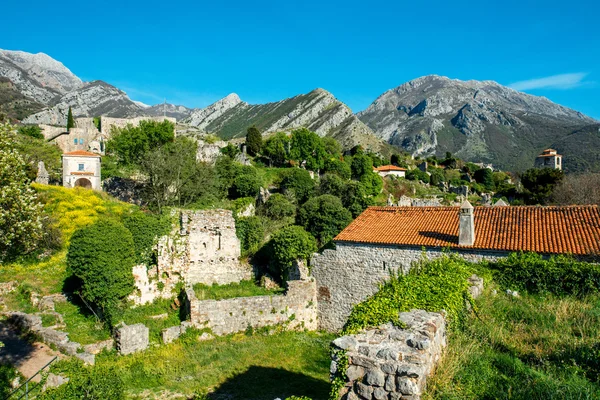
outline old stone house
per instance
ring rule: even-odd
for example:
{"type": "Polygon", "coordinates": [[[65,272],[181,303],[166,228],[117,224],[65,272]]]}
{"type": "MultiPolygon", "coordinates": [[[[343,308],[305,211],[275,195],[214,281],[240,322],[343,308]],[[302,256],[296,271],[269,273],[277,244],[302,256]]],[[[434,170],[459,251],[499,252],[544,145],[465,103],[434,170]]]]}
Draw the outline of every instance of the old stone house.
{"type": "Polygon", "coordinates": [[[408,272],[412,263],[419,260],[424,255],[428,258],[439,257],[446,248],[471,261],[494,260],[516,251],[530,251],[548,255],[557,254],[572,254],[581,258],[600,254],[600,209],[596,206],[543,207],[535,206],[512,206],[473,207],[466,201],[459,207],[371,207],[366,210],[334,239],[336,249],[313,255],[311,262],[312,273],[317,281],[319,328],[335,331],[342,328],[353,306],[375,293],[380,283],[389,278],[390,271],[408,272]]]}
{"type": "Polygon", "coordinates": [[[393,165],[386,165],[374,168],[373,169],[375,173],[376,173],[382,177],[388,176],[389,175],[399,177],[405,177],[406,171],[406,169],[393,165]]]}
{"type": "Polygon", "coordinates": [[[550,168],[555,169],[562,170],[562,155],[559,155],[556,150],[552,149],[546,149],[539,155],[538,155],[535,161],[535,168],[550,168]]]}
{"type": "Polygon", "coordinates": [[[82,187],[95,190],[101,190],[101,156],[97,154],[82,150],[76,150],[62,155],[63,182],[63,186],[70,188],[73,187],[82,187]]]}

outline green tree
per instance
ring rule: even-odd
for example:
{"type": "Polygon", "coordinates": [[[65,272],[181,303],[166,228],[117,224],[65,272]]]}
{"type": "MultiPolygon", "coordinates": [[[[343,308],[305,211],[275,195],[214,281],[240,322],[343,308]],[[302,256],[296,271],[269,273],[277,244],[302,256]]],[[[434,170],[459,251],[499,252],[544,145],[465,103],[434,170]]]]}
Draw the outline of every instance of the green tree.
{"type": "Polygon", "coordinates": [[[212,167],[196,160],[196,148],[194,140],[184,137],[179,137],[174,141],[147,153],[140,162],[141,169],[148,177],[143,196],[150,206],[161,211],[163,207],[173,205],[180,207],[184,207],[198,200],[205,195],[214,198],[220,198],[221,194],[218,177],[212,167]]]}
{"type": "Polygon", "coordinates": [[[345,182],[337,174],[327,173],[321,177],[320,182],[318,187],[318,191],[319,195],[328,194],[342,198],[341,197],[345,188],[345,182]]]}
{"type": "Polygon", "coordinates": [[[286,134],[282,132],[278,132],[273,136],[266,140],[265,144],[263,147],[262,152],[263,156],[264,156],[270,160],[270,162],[276,166],[282,166],[286,163],[289,158],[289,153],[290,139],[286,134]]]}
{"type": "Polygon", "coordinates": [[[294,204],[288,199],[283,195],[279,193],[273,193],[269,198],[263,206],[258,210],[261,214],[273,220],[281,220],[287,218],[294,217],[296,212],[296,208],[294,204]]]}
{"type": "Polygon", "coordinates": [[[22,135],[28,136],[37,139],[44,139],[41,128],[37,125],[23,125],[25,126],[20,126],[18,129],[18,133],[22,135]]]}
{"type": "Polygon", "coordinates": [[[338,197],[331,195],[322,195],[309,200],[298,210],[297,222],[302,226],[318,240],[321,245],[326,244],[352,221],[352,214],[343,205],[341,201],[338,197]]]}
{"type": "Polygon", "coordinates": [[[302,128],[292,132],[290,151],[290,157],[300,165],[306,162],[306,168],[313,171],[317,171],[323,168],[326,155],[323,143],[320,137],[315,133],[304,128],[302,128]]]}
{"type": "MultiPolygon", "coordinates": [[[[155,150],[161,146],[174,140],[174,124],[167,120],[162,122],[152,121],[140,121],[139,127],[130,125],[124,128],[113,128],[111,138],[107,143],[107,152],[117,155],[121,164],[137,164],[150,151],[155,150]]],[[[191,141],[187,143],[195,150],[196,144],[191,141]]]]}
{"type": "Polygon", "coordinates": [[[75,127],[75,123],[71,107],[69,106],[67,119],[67,123],[66,128],[68,133],[70,130],[70,129],[75,127]]]}
{"type": "Polygon", "coordinates": [[[340,143],[338,141],[331,137],[323,137],[322,140],[325,152],[331,157],[337,158],[341,157],[342,153],[342,147],[340,143]]]}
{"type": "Polygon", "coordinates": [[[481,168],[474,172],[474,177],[476,181],[477,182],[481,184],[488,190],[494,190],[495,184],[494,186],[493,173],[489,168],[481,168]]]}
{"type": "Polygon", "coordinates": [[[247,129],[246,140],[246,144],[248,153],[253,156],[259,154],[261,150],[262,146],[262,134],[256,126],[252,126],[247,129]]]}
{"type": "Polygon", "coordinates": [[[367,155],[358,153],[352,159],[351,168],[352,178],[357,180],[361,180],[363,176],[373,173],[373,163],[372,158],[367,155]]]}
{"type": "Polygon", "coordinates": [[[355,181],[349,181],[345,186],[341,197],[342,203],[352,214],[354,218],[361,214],[368,206],[372,205],[373,201],[371,197],[367,195],[367,191],[362,183],[355,181]]]}
{"type": "Polygon", "coordinates": [[[525,171],[521,176],[521,182],[525,190],[527,204],[544,204],[548,202],[555,187],[564,180],[564,175],[563,171],[557,169],[547,168],[540,169],[535,168],[525,171]]]}
{"type": "Polygon", "coordinates": [[[406,179],[415,181],[418,180],[426,184],[430,184],[430,179],[429,175],[425,172],[424,172],[417,168],[407,171],[406,175],[406,179]]]}
{"type": "Polygon", "coordinates": [[[256,197],[258,194],[262,185],[262,181],[255,167],[248,166],[242,166],[237,173],[234,179],[231,191],[231,197],[235,198],[250,197],[256,197]]]}
{"type": "Polygon", "coordinates": [[[292,168],[283,172],[283,177],[280,186],[284,193],[294,196],[299,205],[307,200],[312,194],[314,190],[315,184],[308,171],[298,168],[292,168]]]}
{"type": "Polygon", "coordinates": [[[318,249],[315,238],[311,234],[307,232],[300,226],[288,226],[280,230],[273,234],[269,244],[271,252],[272,261],[281,273],[282,277],[286,276],[289,269],[294,261],[300,259],[307,260],[318,249]]]}
{"type": "Polygon", "coordinates": [[[366,191],[367,195],[373,196],[377,196],[381,191],[383,187],[383,180],[377,173],[371,172],[362,176],[360,180],[364,187],[366,191]]]}
{"type": "Polygon", "coordinates": [[[37,248],[39,241],[43,235],[43,227],[42,206],[38,200],[37,196],[29,184],[30,182],[26,174],[27,165],[21,155],[14,147],[14,139],[15,134],[14,127],[3,123],[0,127],[0,259],[21,253],[27,253],[37,248]]]}
{"type": "Polygon", "coordinates": [[[83,298],[102,310],[105,317],[109,324],[114,325],[117,321],[118,312],[124,300],[134,290],[134,281],[132,270],[136,259],[132,234],[119,222],[109,219],[104,219],[75,231],[71,239],[67,255],[67,266],[73,274],[80,282],[80,293],[83,298]]]}
{"type": "Polygon", "coordinates": [[[400,164],[400,156],[397,154],[392,154],[391,156],[390,163],[393,165],[399,166],[400,164]]]}
{"type": "Polygon", "coordinates": [[[334,173],[341,177],[341,178],[346,180],[351,178],[351,167],[345,162],[335,158],[332,158],[325,160],[323,171],[329,173],[334,173]]]}
{"type": "Polygon", "coordinates": [[[239,148],[231,143],[228,143],[226,146],[220,149],[221,154],[231,158],[231,159],[235,159],[238,154],[240,154],[240,152],[239,148]]]}

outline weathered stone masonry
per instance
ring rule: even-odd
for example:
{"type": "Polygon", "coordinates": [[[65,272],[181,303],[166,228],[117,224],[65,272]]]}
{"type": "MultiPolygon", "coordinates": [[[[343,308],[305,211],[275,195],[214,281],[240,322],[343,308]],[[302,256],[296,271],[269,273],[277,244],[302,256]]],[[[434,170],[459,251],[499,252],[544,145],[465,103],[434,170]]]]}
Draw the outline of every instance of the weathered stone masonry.
{"type": "MultiPolygon", "coordinates": [[[[363,301],[377,291],[380,284],[389,279],[390,273],[408,272],[413,262],[417,262],[424,256],[428,259],[440,257],[443,253],[442,249],[423,249],[415,247],[378,245],[338,242],[335,250],[326,250],[321,254],[313,254],[311,261],[312,275],[316,279],[319,328],[330,331],[339,331],[345,323],[354,305],[363,301]]],[[[472,251],[462,250],[457,252],[460,256],[469,261],[495,260],[509,253],[486,251],[472,251]]]]}
{"type": "MultiPolygon", "coordinates": [[[[340,337],[333,342],[334,347],[344,351],[349,363],[345,372],[347,381],[339,396],[345,400],[374,399],[378,400],[389,399],[403,399],[418,400],[425,390],[427,377],[431,375],[441,357],[446,344],[446,324],[443,315],[439,313],[432,313],[421,310],[399,313],[399,320],[407,324],[405,329],[396,327],[389,323],[377,328],[368,329],[358,334],[340,337]]],[[[339,358],[334,357],[331,367],[332,373],[337,373],[339,358]]]]}
{"type": "Polygon", "coordinates": [[[313,278],[308,280],[288,281],[288,289],[285,295],[247,297],[219,300],[198,300],[192,288],[186,289],[186,304],[192,325],[199,329],[210,328],[215,335],[223,335],[243,331],[249,327],[256,328],[281,324],[286,324],[287,329],[299,329],[317,330],[316,295],[316,287],[313,278]]]}

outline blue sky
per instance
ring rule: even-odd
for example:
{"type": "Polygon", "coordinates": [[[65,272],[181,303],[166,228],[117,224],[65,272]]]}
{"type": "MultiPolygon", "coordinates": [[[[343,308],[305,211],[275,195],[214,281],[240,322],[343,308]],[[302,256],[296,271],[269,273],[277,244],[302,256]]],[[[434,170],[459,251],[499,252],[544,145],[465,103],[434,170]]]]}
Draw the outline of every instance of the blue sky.
{"type": "Polygon", "coordinates": [[[364,109],[380,94],[409,80],[428,74],[437,74],[459,79],[493,80],[552,100],[600,119],[600,7],[596,1],[442,1],[294,1],[130,1],[78,2],[66,0],[60,3],[44,1],[8,1],[3,4],[3,20],[0,26],[0,48],[46,53],[62,62],[84,80],[104,80],[126,91],[132,99],[151,104],[166,101],[191,107],[205,106],[232,92],[251,103],[274,101],[321,87],[330,91],[356,111],[364,109]]]}

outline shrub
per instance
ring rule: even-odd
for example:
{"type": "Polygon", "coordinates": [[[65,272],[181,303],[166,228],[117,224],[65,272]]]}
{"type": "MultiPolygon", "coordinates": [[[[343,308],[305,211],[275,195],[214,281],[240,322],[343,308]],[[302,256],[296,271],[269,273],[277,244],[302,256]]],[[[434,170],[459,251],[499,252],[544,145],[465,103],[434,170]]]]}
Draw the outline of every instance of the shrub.
{"type": "Polygon", "coordinates": [[[332,173],[336,174],[341,178],[346,180],[351,178],[351,169],[349,165],[345,162],[338,159],[333,158],[325,160],[323,171],[328,173],[332,173]]]}
{"type": "Polygon", "coordinates": [[[299,210],[297,219],[299,224],[303,226],[309,232],[317,239],[322,246],[328,242],[352,221],[352,214],[348,210],[344,208],[342,202],[338,197],[330,195],[321,195],[307,201],[299,210]]]}
{"type": "Polygon", "coordinates": [[[256,197],[260,190],[262,183],[261,179],[254,167],[243,167],[236,175],[233,181],[233,185],[231,189],[231,194],[233,198],[248,197],[256,197]]]}
{"type": "Polygon", "coordinates": [[[290,140],[286,134],[282,132],[278,132],[273,136],[267,139],[262,149],[263,156],[269,159],[270,163],[277,166],[281,166],[285,164],[289,156],[288,152],[290,140]]]}
{"type": "Polygon", "coordinates": [[[415,180],[413,181],[419,180],[427,184],[430,182],[430,178],[428,174],[424,172],[417,168],[410,170],[406,173],[406,179],[411,180],[415,180]]]}
{"type": "Polygon", "coordinates": [[[289,226],[280,230],[273,235],[269,244],[271,249],[271,256],[274,263],[284,276],[294,260],[301,259],[308,259],[312,253],[317,252],[317,246],[315,238],[303,228],[299,226],[289,226]]]}
{"type": "Polygon", "coordinates": [[[260,153],[262,145],[262,136],[260,130],[256,126],[252,126],[247,129],[246,140],[247,151],[251,155],[255,155],[260,153]]]}
{"type": "Polygon", "coordinates": [[[372,197],[367,196],[367,191],[362,183],[354,181],[350,181],[345,185],[343,193],[341,197],[342,203],[352,214],[353,217],[356,217],[364,211],[369,206],[373,203],[372,197]]]}
{"type": "Polygon", "coordinates": [[[236,221],[236,233],[241,243],[241,247],[243,252],[257,249],[264,237],[264,228],[260,217],[254,216],[239,218],[236,221]]]}
{"type": "Polygon", "coordinates": [[[533,293],[539,293],[548,292],[559,295],[576,295],[581,296],[600,291],[600,265],[578,261],[568,256],[554,256],[544,260],[541,255],[534,253],[514,253],[505,258],[501,259],[494,263],[490,263],[490,268],[495,271],[498,282],[505,288],[516,289],[533,293]]]}
{"type": "Polygon", "coordinates": [[[455,256],[443,255],[442,257],[429,261],[425,259],[417,263],[413,263],[411,270],[405,275],[400,271],[396,274],[391,274],[390,280],[381,285],[378,292],[353,308],[344,328],[344,333],[348,334],[355,333],[364,328],[378,326],[387,322],[398,323],[398,312],[421,309],[432,312],[447,311],[450,321],[462,321],[465,315],[465,299],[470,299],[468,278],[472,273],[469,263],[455,256]]]}
{"type": "Polygon", "coordinates": [[[325,152],[325,148],[321,139],[315,132],[310,131],[305,128],[301,128],[292,132],[290,150],[290,157],[299,164],[306,162],[306,168],[313,171],[317,171],[323,167],[326,154],[325,152]]]}
{"type": "Polygon", "coordinates": [[[318,193],[321,195],[328,194],[336,196],[341,198],[345,187],[345,183],[340,176],[331,173],[327,173],[321,177],[318,189],[318,193]]]}
{"type": "Polygon", "coordinates": [[[260,210],[261,214],[271,219],[276,220],[280,220],[284,218],[293,217],[296,211],[295,205],[283,195],[278,193],[274,193],[276,194],[271,195],[267,201],[260,210]]]}
{"type": "Polygon", "coordinates": [[[360,180],[364,187],[367,194],[371,196],[375,196],[379,194],[383,187],[383,180],[377,173],[371,172],[362,176],[360,180]]]}
{"type": "Polygon", "coordinates": [[[124,217],[123,222],[124,226],[131,232],[134,245],[136,261],[137,264],[145,263],[148,265],[152,263],[153,248],[159,237],[168,234],[170,227],[170,220],[165,216],[150,214],[139,211],[136,211],[124,217]]]}
{"type": "Polygon", "coordinates": [[[363,154],[357,154],[352,158],[351,169],[352,178],[357,180],[361,180],[363,176],[368,174],[373,173],[373,163],[372,158],[367,155],[363,154]]]}
{"type": "Polygon", "coordinates": [[[237,158],[236,157],[240,152],[239,148],[231,143],[228,143],[226,146],[220,149],[221,154],[222,154],[233,159],[237,158]]]}
{"type": "Polygon", "coordinates": [[[81,399],[98,400],[108,399],[115,400],[125,400],[125,386],[117,370],[113,368],[99,367],[80,367],[77,371],[70,376],[69,382],[56,388],[50,388],[39,397],[40,400],[77,400],[81,399]]]}
{"type": "Polygon", "coordinates": [[[308,171],[298,168],[293,168],[284,172],[280,187],[287,193],[294,195],[298,203],[301,204],[311,196],[314,190],[315,184],[308,171]]]}
{"type": "Polygon", "coordinates": [[[524,172],[521,176],[521,180],[527,196],[527,202],[530,204],[543,204],[548,201],[554,189],[564,178],[564,172],[560,170],[549,168],[538,169],[537,167],[524,172]]]}
{"type": "Polygon", "coordinates": [[[20,134],[34,138],[39,139],[44,139],[41,128],[39,126],[35,125],[27,125],[19,127],[18,132],[20,134]]]}
{"type": "Polygon", "coordinates": [[[105,219],[80,229],[73,234],[67,255],[67,266],[76,278],[80,280],[82,297],[101,309],[109,323],[114,323],[114,317],[121,303],[133,290],[133,282],[132,268],[135,262],[134,242],[131,233],[120,223],[109,219],[105,219]]]}

